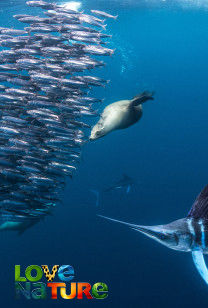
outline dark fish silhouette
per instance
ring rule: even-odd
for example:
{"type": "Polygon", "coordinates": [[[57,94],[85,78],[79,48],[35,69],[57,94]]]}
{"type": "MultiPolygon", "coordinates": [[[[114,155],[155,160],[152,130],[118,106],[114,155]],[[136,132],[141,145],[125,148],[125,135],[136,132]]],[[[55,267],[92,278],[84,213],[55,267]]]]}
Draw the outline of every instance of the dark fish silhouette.
{"type": "Polygon", "coordinates": [[[96,190],[94,189],[90,189],[91,192],[95,194],[96,200],[96,206],[99,206],[100,202],[100,194],[103,193],[104,193],[117,190],[119,189],[123,189],[126,191],[127,195],[131,190],[134,185],[136,185],[136,183],[134,179],[125,174],[123,174],[123,177],[118,181],[114,183],[114,184],[107,188],[101,191],[96,190]]]}
{"type": "Polygon", "coordinates": [[[123,174],[122,178],[118,181],[116,182],[112,185],[104,190],[103,191],[103,192],[107,192],[112,191],[119,189],[125,189],[127,194],[128,193],[129,193],[132,188],[136,183],[134,179],[125,174],[123,174]]]}

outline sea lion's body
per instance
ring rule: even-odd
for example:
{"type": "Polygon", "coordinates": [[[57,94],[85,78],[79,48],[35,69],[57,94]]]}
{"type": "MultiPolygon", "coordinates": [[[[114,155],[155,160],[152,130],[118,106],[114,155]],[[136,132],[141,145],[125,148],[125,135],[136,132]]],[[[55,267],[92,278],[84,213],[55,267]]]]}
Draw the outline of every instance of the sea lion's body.
{"type": "Polygon", "coordinates": [[[142,103],[152,98],[152,93],[145,92],[130,100],[123,100],[115,102],[111,104],[106,107],[101,115],[100,119],[97,124],[93,127],[90,138],[92,140],[94,140],[104,136],[112,131],[120,129],[125,129],[139,121],[142,116],[142,103]]]}
{"type": "Polygon", "coordinates": [[[140,105],[133,107],[130,108],[130,100],[122,100],[111,104],[105,108],[102,114],[102,119],[105,125],[110,126],[114,129],[124,129],[134,124],[141,118],[142,114],[142,106],[140,105]]]}

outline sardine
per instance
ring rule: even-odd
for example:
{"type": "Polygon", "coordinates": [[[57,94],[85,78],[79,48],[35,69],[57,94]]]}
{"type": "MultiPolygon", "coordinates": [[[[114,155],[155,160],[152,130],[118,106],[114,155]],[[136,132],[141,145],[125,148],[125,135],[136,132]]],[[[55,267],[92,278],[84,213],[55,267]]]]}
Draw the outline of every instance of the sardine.
{"type": "Polygon", "coordinates": [[[92,13],[102,17],[110,18],[115,19],[119,18],[118,17],[118,15],[114,16],[103,11],[93,10],[91,10],[92,13]]]}
{"type": "Polygon", "coordinates": [[[51,22],[52,21],[48,18],[43,18],[35,16],[27,16],[25,17],[24,17],[17,19],[21,22],[31,24],[31,23],[34,24],[50,24],[51,22]]]}
{"type": "Polygon", "coordinates": [[[81,23],[82,22],[87,23],[92,25],[95,26],[99,27],[105,30],[106,30],[106,25],[103,24],[103,21],[100,22],[96,20],[92,16],[88,15],[80,15],[79,19],[81,23]]]}
{"type": "Polygon", "coordinates": [[[13,39],[0,40],[0,46],[2,47],[15,48],[19,48],[24,46],[25,44],[25,42],[18,39],[12,38],[13,39]]]}
{"type": "Polygon", "coordinates": [[[100,44],[101,42],[99,39],[91,37],[83,36],[84,37],[80,36],[71,35],[70,38],[71,40],[83,42],[88,43],[100,44]]]}
{"type": "Polygon", "coordinates": [[[36,0],[32,1],[27,1],[26,4],[31,7],[39,7],[46,10],[50,10],[54,9],[58,7],[57,5],[52,3],[48,3],[44,1],[39,1],[36,0]]]}
{"type": "Polygon", "coordinates": [[[9,35],[13,36],[14,35],[24,35],[28,33],[24,30],[20,30],[5,28],[1,28],[0,30],[0,34],[9,35]]]}
{"type": "Polygon", "coordinates": [[[101,47],[102,46],[89,45],[85,45],[83,48],[83,50],[87,53],[97,55],[109,56],[109,55],[111,56],[115,51],[115,50],[107,48],[101,47]]]}
{"type": "Polygon", "coordinates": [[[41,54],[39,50],[35,49],[28,48],[25,48],[21,49],[17,49],[16,52],[17,55],[24,56],[26,55],[31,56],[39,55],[41,54]]]}

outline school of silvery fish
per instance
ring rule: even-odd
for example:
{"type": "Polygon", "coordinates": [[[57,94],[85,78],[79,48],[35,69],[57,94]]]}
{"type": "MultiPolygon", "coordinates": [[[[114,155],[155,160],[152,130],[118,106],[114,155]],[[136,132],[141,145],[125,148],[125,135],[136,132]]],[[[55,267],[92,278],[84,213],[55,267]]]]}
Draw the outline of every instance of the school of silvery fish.
{"type": "Polygon", "coordinates": [[[72,176],[80,157],[81,147],[87,140],[85,130],[88,126],[82,118],[96,113],[91,105],[102,100],[88,96],[89,89],[93,86],[104,86],[107,81],[90,75],[85,71],[104,66],[104,62],[97,59],[91,55],[109,56],[113,54],[114,50],[107,48],[105,40],[109,35],[102,33],[106,26],[102,17],[117,18],[104,12],[96,11],[90,11],[98,16],[90,15],[67,9],[57,4],[40,1],[28,1],[27,4],[32,7],[38,7],[43,9],[44,17],[25,15],[14,15],[15,19],[27,24],[24,30],[19,30],[7,28],[0,28],[0,108],[1,112],[0,123],[0,218],[1,225],[0,229],[24,229],[35,223],[50,212],[59,200],[60,192],[64,186],[66,176],[72,176]]]}

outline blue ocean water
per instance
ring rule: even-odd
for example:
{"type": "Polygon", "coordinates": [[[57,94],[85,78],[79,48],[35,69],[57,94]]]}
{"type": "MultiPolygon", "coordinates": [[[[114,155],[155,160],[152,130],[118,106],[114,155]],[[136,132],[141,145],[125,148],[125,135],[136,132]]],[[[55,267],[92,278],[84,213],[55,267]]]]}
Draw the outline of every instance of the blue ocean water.
{"type": "MultiPolygon", "coordinates": [[[[116,49],[115,55],[107,60],[108,65],[103,70],[99,70],[98,74],[112,81],[105,89],[97,89],[94,94],[105,99],[103,107],[108,104],[121,99],[130,98],[146,89],[155,91],[155,100],[147,102],[143,107],[144,113],[140,122],[126,130],[113,133],[84,147],[80,166],[73,180],[69,180],[63,195],[63,203],[56,208],[53,216],[46,219],[20,236],[13,233],[1,233],[1,262],[0,281],[1,307],[65,307],[69,305],[91,307],[139,307],[143,308],[156,307],[206,307],[208,302],[207,287],[200,277],[195,268],[190,254],[170,250],[123,226],[106,221],[96,215],[100,214],[138,224],[154,225],[165,223],[186,216],[198,193],[208,182],[208,166],[207,162],[208,150],[207,136],[208,126],[208,62],[207,58],[208,42],[208,12],[206,8],[206,1],[200,6],[198,1],[187,4],[178,2],[145,3],[90,0],[85,0],[82,4],[82,9],[103,9],[119,16],[118,21],[108,21],[108,30],[113,36],[110,46],[116,49]],[[101,280],[109,286],[109,297],[103,301],[77,300],[68,301],[60,300],[32,301],[14,299],[14,264],[21,264],[23,268],[31,264],[71,264],[75,270],[75,280],[93,283],[101,280]],[[121,190],[102,194],[102,190],[121,178],[124,173],[134,178],[137,183],[129,194],[121,190]],[[100,207],[95,207],[95,198],[90,189],[100,190],[100,207]]],[[[16,20],[12,19],[12,15],[29,11],[22,0],[14,1],[0,2],[0,26],[13,27],[21,27],[16,20]]]]}

